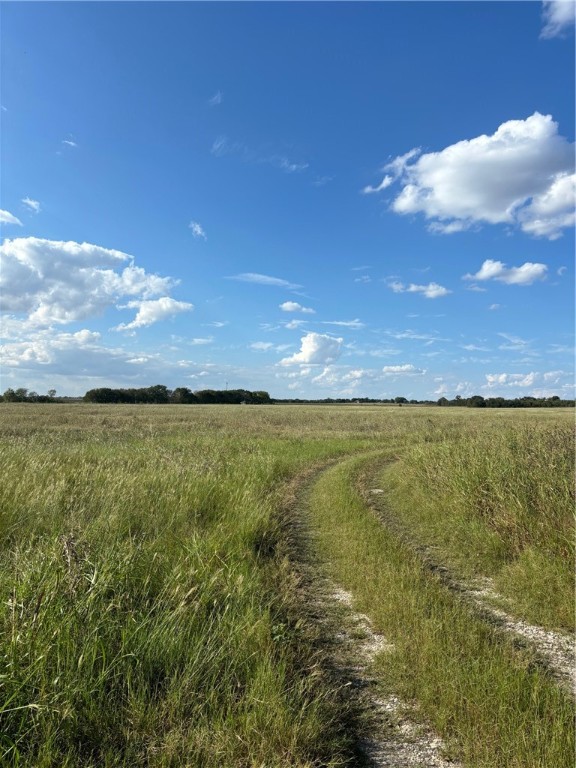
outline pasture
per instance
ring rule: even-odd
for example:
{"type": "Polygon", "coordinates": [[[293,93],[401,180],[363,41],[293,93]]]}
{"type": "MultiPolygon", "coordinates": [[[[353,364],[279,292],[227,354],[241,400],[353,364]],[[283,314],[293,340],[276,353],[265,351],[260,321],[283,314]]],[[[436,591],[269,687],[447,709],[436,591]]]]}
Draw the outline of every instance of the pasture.
{"type": "Polygon", "coordinates": [[[520,768],[569,768],[574,757],[573,699],[540,656],[538,649],[508,636],[438,575],[440,565],[455,584],[491,583],[490,603],[523,621],[566,636],[573,632],[573,412],[560,409],[498,410],[376,406],[113,406],[3,403],[0,407],[0,593],[0,765],[87,768],[120,766],[268,768],[363,765],[360,743],[375,726],[335,671],[321,616],[312,616],[307,606],[316,574],[344,587],[394,647],[373,661],[378,690],[398,692],[445,739],[447,752],[463,765],[520,768]]]}

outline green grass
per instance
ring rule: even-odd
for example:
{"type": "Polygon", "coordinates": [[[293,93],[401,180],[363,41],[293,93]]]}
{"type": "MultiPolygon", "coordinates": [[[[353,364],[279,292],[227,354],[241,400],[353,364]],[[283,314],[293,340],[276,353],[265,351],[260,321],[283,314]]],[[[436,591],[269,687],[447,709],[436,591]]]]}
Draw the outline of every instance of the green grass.
{"type": "MultiPolygon", "coordinates": [[[[324,669],[321,650],[298,617],[306,612],[299,603],[298,577],[290,560],[290,523],[284,505],[297,476],[311,468],[378,449],[416,468],[415,456],[459,439],[463,446],[492,425],[531,425],[546,432],[571,419],[565,414],[513,414],[498,421],[494,414],[443,413],[441,409],[366,407],[85,406],[3,404],[0,408],[0,589],[3,596],[0,617],[0,764],[8,766],[79,766],[190,766],[279,767],[345,766],[352,760],[355,733],[342,731],[348,717],[346,701],[324,669]]],[[[537,575],[549,532],[545,523],[534,544],[513,549],[514,557],[506,562],[509,585],[516,579],[519,604],[527,591],[523,567],[537,575]]],[[[376,532],[372,543],[350,537],[349,548],[355,557],[369,557],[364,572],[383,604],[389,588],[377,575],[387,547],[378,552],[376,532]]],[[[535,696],[539,707],[563,713],[563,699],[542,691],[531,670],[515,679],[519,698],[535,696]]],[[[341,485],[334,484],[334,503],[347,505],[360,520],[361,510],[347,483],[352,477],[344,466],[341,485]]],[[[557,716],[537,716],[530,728],[558,733],[557,716]]],[[[440,679],[447,670],[429,662],[434,674],[440,679]]],[[[326,530],[336,524],[327,510],[326,530]]],[[[565,462],[553,471],[564,478],[565,462]]],[[[520,442],[512,452],[522,453],[527,445],[520,442]]],[[[557,443],[551,442],[548,449],[557,457],[557,443]]],[[[485,751],[500,751],[488,740],[485,751]]]]}
{"type": "Polygon", "coordinates": [[[234,766],[341,764],[347,749],[346,737],[337,736],[337,712],[318,680],[302,673],[316,651],[301,643],[285,618],[291,597],[289,578],[273,551],[278,532],[276,510],[284,481],[310,464],[355,448],[348,436],[305,442],[285,426],[285,437],[276,438],[272,427],[266,434],[267,412],[221,413],[214,409],[39,409],[40,420],[29,419],[30,411],[3,410],[5,435],[0,452],[2,529],[0,588],[4,594],[2,624],[2,747],[6,764],[45,766],[147,765],[234,766]]]}
{"type": "Polygon", "coordinates": [[[387,468],[379,481],[386,490],[390,508],[416,539],[436,548],[440,559],[465,575],[492,577],[497,590],[520,617],[553,629],[573,629],[574,497],[574,430],[572,421],[517,419],[476,421],[461,426],[457,433],[439,434],[434,442],[416,444],[403,453],[399,461],[387,468]]]}
{"type": "Polygon", "coordinates": [[[420,711],[446,739],[454,754],[468,766],[488,768],[570,768],[574,752],[573,709],[571,700],[535,663],[531,652],[520,650],[475,615],[471,608],[443,586],[440,580],[426,569],[416,552],[387,530],[367,507],[353,485],[368,457],[360,457],[343,462],[323,475],[310,496],[310,514],[319,553],[331,578],[355,595],[357,609],[371,617],[375,628],[394,644],[394,652],[379,655],[376,664],[384,689],[401,695],[405,700],[419,702],[420,711]]]}

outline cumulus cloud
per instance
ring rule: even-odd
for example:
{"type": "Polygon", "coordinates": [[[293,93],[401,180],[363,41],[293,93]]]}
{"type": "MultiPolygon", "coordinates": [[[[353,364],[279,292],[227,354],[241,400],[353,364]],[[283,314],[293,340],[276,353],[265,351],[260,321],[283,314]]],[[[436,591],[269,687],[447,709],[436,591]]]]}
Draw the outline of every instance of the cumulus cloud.
{"type": "Polygon", "coordinates": [[[40,202],[36,200],[26,197],[20,201],[31,211],[35,213],[39,212],[41,208],[40,202]]]}
{"type": "Polygon", "coordinates": [[[326,365],[333,362],[340,357],[343,339],[312,332],[301,338],[301,350],[290,357],[282,359],[279,364],[284,366],[293,364],[326,365]]]}
{"type": "Polygon", "coordinates": [[[2,311],[26,316],[28,325],[45,326],[70,323],[103,313],[106,308],[113,306],[122,298],[131,296],[143,300],[168,293],[176,283],[172,278],[150,274],[132,263],[132,257],[123,252],[87,243],[55,241],[31,237],[5,240],[0,247],[0,288],[2,311]]]}
{"type": "Polygon", "coordinates": [[[315,310],[311,308],[302,306],[297,302],[291,301],[287,301],[278,306],[283,312],[299,312],[309,314],[315,314],[315,310]]]}
{"type": "Polygon", "coordinates": [[[543,5],[543,27],[541,33],[541,38],[548,39],[560,36],[571,29],[574,29],[576,3],[572,0],[544,0],[543,5]]]}
{"type": "Polygon", "coordinates": [[[402,189],[392,202],[392,210],[400,214],[422,213],[429,222],[429,230],[446,234],[464,230],[481,223],[516,225],[532,236],[553,239],[560,237],[564,228],[574,226],[574,145],[558,133],[558,125],[550,116],[536,112],[525,120],[512,120],[502,123],[492,135],[483,135],[451,145],[440,151],[423,154],[417,149],[392,161],[385,168],[402,185],[402,189]]]}
{"type": "Polygon", "coordinates": [[[9,212],[5,210],[0,210],[0,224],[12,224],[16,225],[23,226],[21,221],[15,216],[9,212]]]}
{"type": "Polygon", "coordinates": [[[466,274],[463,279],[468,280],[477,280],[481,281],[494,280],[511,285],[530,285],[537,281],[545,278],[547,270],[547,265],[540,263],[533,263],[527,262],[520,266],[508,268],[505,264],[499,261],[489,259],[484,261],[479,271],[475,274],[466,274]]]}
{"type": "Polygon", "coordinates": [[[114,329],[116,330],[128,330],[148,326],[179,313],[193,310],[193,305],[189,303],[176,300],[165,296],[155,300],[141,301],[132,301],[120,308],[137,308],[138,312],[134,320],[126,324],[121,324],[114,329]]]}
{"type": "Polygon", "coordinates": [[[411,364],[403,364],[399,365],[394,365],[384,366],[382,369],[382,373],[387,376],[394,375],[422,375],[426,373],[426,370],[418,368],[411,364]]]}
{"type": "Polygon", "coordinates": [[[451,293],[452,291],[434,282],[424,285],[411,284],[407,285],[399,281],[394,281],[388,284],[394,293],[403,293],[407,292],[412,293],[422,293],[426,298],[433,299],[445,296],[451,293]]]}
{"type": "Polygon", "coordinates": [[[283,279],[257,273],[242,273],[237,275],[228,277],[227,279],[231,279],[243,282],[293,289],[301,288],[302,286],[295,284],[283,279]]]}
{"type": "Polygon", "coordinates": [[[203,228],[199,223],[195,221],[191,221],[188,226],[189,226],[195,239],[201,238],[202,239],[207,240],[206,234],[203,228]]]}
{"type": "Polygon", "coordinates": [[[507,386],[528,387],[533,386],[537,378],[538,374],[534,372],[526,374],[503,373],[487,374],[485,376],[488,388],[492,388],[498,386],[507,386]]]}

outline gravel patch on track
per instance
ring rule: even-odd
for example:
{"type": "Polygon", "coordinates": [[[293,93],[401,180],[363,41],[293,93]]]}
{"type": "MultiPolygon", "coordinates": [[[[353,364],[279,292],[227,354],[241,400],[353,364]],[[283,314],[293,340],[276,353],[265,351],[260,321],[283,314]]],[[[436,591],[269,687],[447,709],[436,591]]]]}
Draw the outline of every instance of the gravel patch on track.
{"type": "Polygon", "coordinates": [[[354,610],[352,594],[326,581],[324,595],[325,600],[340,603],[344,608],[343,620],[334,638],[341,650],[337,655],[336,662],[347,685],[361,690],[364,703],[371,714],[374,725],[372,735],[360,741],[359,746],[372,768],[390,767],[395,768],[459,768],[460,764],[443,758],[445,743],[431,730],[414,719],[414,708],[393,694],[382,695],[377,689],[369,668],[378,654],[392,651],[394,647],[382,634],[374,631],[369,617],[354,610]]]}
{"type": "Polygon", "coordinates": [[[443,565],[438,562],[434,548],[412,541],[399,523],[383,509],[381,500],[385,492],[382,488],[370,488],[363,494],[368,504],[381,521],[419,555],[427,568],[436,573],[444,585],[475,605],[483,616],[501,630],[515,636],[532,647],[544,665],[559,685],[576,696],[576,647],[574,639],[567,635],[527,623],[500,607],[495,607],[493,602],[506,603],[505,598],[496,592],[492,581],[488,578],[481,578],[469,581],[459,580],[443,565]]]}

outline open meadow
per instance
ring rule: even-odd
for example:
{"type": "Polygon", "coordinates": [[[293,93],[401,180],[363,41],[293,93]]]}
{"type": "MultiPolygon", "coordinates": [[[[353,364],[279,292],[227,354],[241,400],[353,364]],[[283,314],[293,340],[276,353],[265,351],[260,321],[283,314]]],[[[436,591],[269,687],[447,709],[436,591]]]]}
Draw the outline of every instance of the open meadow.
{"type": "Polygon", "coordinates": [[[361,741],[382,730],[338,672],[322,612],[309,610],[317,579],[327,579],[353,596],[353,603],[389,642],[370,666],[376,691],[399,697],[444,740],[446,754],[463,766],[499,768],[570,768],[574,756],[573,699],[568,687],[538,646],[505,629],[491,610],[565,639],[573,632],[574,412],[562,409],[493,409],[372,406],[123,406],[2,403],[0,407],[0,590],[0,766],[90,768],[119,766],[267,768],[368,765],[361,741]]]}

